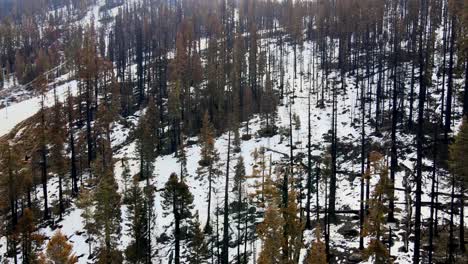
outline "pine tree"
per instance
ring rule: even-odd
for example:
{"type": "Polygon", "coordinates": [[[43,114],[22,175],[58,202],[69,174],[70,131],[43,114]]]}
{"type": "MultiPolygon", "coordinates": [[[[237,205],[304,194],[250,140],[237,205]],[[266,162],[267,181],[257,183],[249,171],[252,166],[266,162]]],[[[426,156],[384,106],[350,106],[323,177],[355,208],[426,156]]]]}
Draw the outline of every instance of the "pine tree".
{"type": "Polygon", "coordinates": [[[199,137],[199,142],[201,145],[201,158],[199,162],[200,166],[209,166],[213,161],[213,155],[215,150],[214,145],[215,142],[214,137],[214,129],[209,119],[209,117],[208,112],[205,112],[203,117],[202,126],[199,137]]]}
{"type": "Polygon", "coordinates": [[[36,88],[40,91],[41,97],[40,120],[40,125],[36,127],[37,131],[38,139],[36,143],[35,150],[40,156],[39,162],[41,166],[41,179],[44,209],[43,216],[44,220],[48,220],[50,216],[49,212],[48,189],[48,170],[49,166],[48,161],[48,156],[50,139],[49,134],[49,127],[47,123],[46,117],[45,102],[45,93],[47,89],[47,81],[42,75],[36,83],[36,88]]]}
{"type": "Polygon", "coordinates": [[[321,229],[319,225],[316,228],[315,233],[316,239],[312,244],[309,252],[307,256],[305,264],[327,264],[326,247],[324,242],[322,242],[321,237],[321,229]]]}
{"type": "Polygon", "coordinates": [[[304,229],[304,225],[303,221],[299,218],[299,208],[298,208],[296,192],[290,189],[288,197],[288,204],[286,208],[283,208],[284,228],[284,232],[285,236],[284,241],[288,240],[284,246],[288,246],[288,256],[283,256],[283,263],[296,263],[299,261],[300,251],[303,245],[302,242],[302,233],[304,229]]]}
{"type": "Polygon", "coordinates": [[[84,229],[87,234],[88,254],[91,255],[92,253],[92,246],[93,238],[97,231],[94,217],[94,207],[93,194],[90,190],[82,189],[80,192],[78,199],[76,203],[78,208],[82,209],[81,217],[84,223],[84,229]]]}
{"type": "Polygon", "coordinates": [[[189,254],[187,258],[188,263],[193,264],[200,264],[207,263],[208,255],[208,246],[205,240],[205,236],[201,228],[201,224],[199,221],[198,215],[196,215],[193,222],[191,226],[191,233],[190,240],[188,243],[188,249],[189,254]]]}
{"type": "MultiPolygon", "coordinates": [[[[115,113],[109,108],[108,104],[103,104],[99,106],[99,109],[96,116],[96,121],[94,126],[95,130],[95,136],[98,137],[103,138],[110,143],[111,139],[111,125],[116,119],[115,113]]],[[[95,139],[99,141],[99,138],[95,139]]]]}
{"type": "Polygon", "coordinates": [[[464,184],[468,184],[468,164],[465,157],[466,153],[468,153],[468,118],[465,118],[463,121],[458,133],[455,137],[455,141],[450,147],[450,157],[449,161],[451,171],[457,176],[459,181],[464,184]]]}
{"type": "Polygon", "coordinates": [[[454,143],[450,145],[449,150],[449,161],[450,169],[456,177],[456,183],[460,189],[460,227],[459,236],[460,250],[465,253],[466,247],[465,249],[464,219],[464,196],[466,188],[468,184],[468,164],[466,161],[466,153],[468,153],[468,117],[465,117],[461,125],[460,129],[458,133],[455,137],[454,143]]]}
{"type": "Polygon", "coordinates": [[[171,130],[171,149],[170,147],[171,152],[175,152],[178,148],[181,130],[182,110],[181,99],[180,101],[181,93],[181,87],[180,81],[177,81],[169,91],[168,102],[168,113],[170,122],[171,130]]]}
{"type": "Polygon", "coordinates": [[[120,221],[121,223],[120,199],[120,195],[118,192],[118,186],[115,181],[113,173],[111,170],[106,170],[100,177],[99,182],[94,197],[96,205],[94,216],[96,226],[96,230],[100,230],[97,235],[100,241],[100,246],[98,254],[98,263],[120,263],[122,260],[121,252],[117,248],[118,241],[121,230],[120,221]]]}
{"type": "Polygon", "coordinates": [[[203,119],[203,122],[199,137],[199,142],[201,145],[201,158],[199,162],[199,167],[197,170],[198,177],[207,177],[208,182],[207,207],[207,222],[204,229],[205,233],[212,233],[211,220],[211,213],[212,197],[213,183],[219,174],[220,175],[219,165],[218,163],[220,159],[217,151],[215,148],[214,130],[209,120],[208,112],[205,112],[203,119]]]}
{"type": "Polygon", "coordinates": [[[242,254],[241,252],[242,236],[241,234],[243,221],[246,217],[246,212],[242,212],[245,210],[246,204],[244,201],[245,197],[242,196],[244,191],[243,186],[246,180],[246,175],[244,161],[243,157],[239,156],[237,163],[234,168],[235,168],[235,172],[233,180],[234,184],[233,192],[235,192],[237,197],[237,201],[233,202],[237,216],[237,258],[237,262],[241,264],[241,260],[242,254]]]}
{"type": "Polygon", "coordinates": [[[282,264],[284,260],[281,249],[284,245],[284,220],[277,202],[271,202],[268,206],[266,210],[264,219],[262,223],[258,225],[257,232],[263,243],[262,246],[262,250],[258,259],[258,264],[282,264]]]}
{"type": "Polygon", "coordinates": [[[59,186],[58,190],[59,206],[58,210],[59,214],[59,218],[61,221],[65,208],[63,197],[63,177],[66,172],[65,162],[66,163],[64,152],[64,146],[66,138],[65,123],[65,116],[62,104],[58,102],[57,96],[55,93],[55,104],[52,110],[51,124],[50,131],[48,131],[49,136],[51,145],[50,150],[50,164],[52,171],[58,175],[58,180],[59,186]]]}
{"type": "Polygon", "coordinates": [[[261,178],[260,182],[256,181],[254,186],[255,188],[255,192],[253,195],[257,204],[257,206],[266,209],[267,205],[267,201],[269,201],[276,198],[278,194],[278,190],[275,185],[271,177],[273,168],[272,165],[272,160],[270,155],[270,163],[268,167],[265,156],[265,148],[261,147],[259,150],[255,149],[251,154],[254,160],[254,163],[252,167],[252,175],[249,176],[249,178],[261,178]]]}
{"type": "Polygon", "coordinates": [[[140,163],[140,178],[148,181],[152,174],[153,169],[152,164],[157,155],[157,149],[159,142],[158,130],[159,128],[159,114],[153,100],[149,100],[148,107],[145,113],[140,117],[135,133],[137,140],[137,150],[139,155],[140,163]]]}
{"type": "Polygon", "coordinates": [[[389,199],[392,199],[391,185],[392,183],[388,176],[388,170],[387,166],[383,164],[383,158],[381,154],[376,152],[372,152],[370,158],[374,172],[379,175],[379,181],[375,187],[371,199],[368,201],[369,205],[369,212],[364,224],[364,235],[371,237],[368,247],[364,251],[364,256],[367,258],[374,256],[374,262],[379,264],[392,263],[389,252],[381,240],[386,230],[385,225],[387,219],[386,214],[389,210],[387,206],[389,199]]]}
{"type": "Polygon", "coordinates": [[[132,240],[125,250],[126,260],[131,263],[144,263],[147,258],[148,246],[148,238],[146,233],[148,228],[147,219],[147,211],[146,204],[143,192],[139,186],[138,181],[134,179],[131,187],[128,192],[126,192],[126,200],[128,203],[128,213],[127,217],[129,221],[129,235],[132,239],[132,240]]]}
{"type": "Polygon", "coordinates": [[[72,182],[72,195],[74,196],[78,195],[78,175],[77,160],[77,156],[75,142],[75,132],[74,128],[75,116],[75,111],[74,109],[75,103],[71,94],[70,88],[68,88],[68,93],[66,103],[66,110],[68,126],[69,141],[68,145],[70,158],[70,174],[72,182]]]}
{"type": "MultiPolygon", "coordinates": [[[[94,138],[96,138],[95,144],[93,144],[96,152],[96,156],[91,165],[91,171],[93,175],[98,176],[92,180],[92,183],[96,182],[100,182],[101,176],[105,175],[113,170],[113,164],[112,149],[111,144],[103,134],[100,134],[94,138]]],[[[98,131],[98,129],[95,130],[98,131]]]]}
{"type": "Polygon", "coordinates": [[[85,104],[86,137],[87,155],[87,164],[90,168],[92,162],[95,158],[95,151],[93,147],[94,140],[93,135],[92,124],[93,118],[97,109],[93,106],[93,102],[98,98],[93,98],[93,82],[97,79],[98,71],[96,48],[96,43],[94,25],[93,24],[85,30],[83,41],[83,46],[80,51],[76,53],[77,58],[78,74],[79,79],[85,84],[84,94],[81,95],[85,104]]]}
{"type": "Polygon", "coordinates": [[[239,156],[238,160],[237,158],[237,164],[234,166],[235,172],[233,180],[234,182],[234,186],[233,191],[234,191],[239,195],[241,195],[242,191],[242,187],[246,179],[245,178],[246,174],[245,169],[244,160],[242,156],[239,156]]]}
{"type": "Polygon", "coordinates": [[[21,163],[18,148],[15,146],[11,146],[9,142],[5,142],[0,145],[0,172],[2,176],[0,179],[0,190],[2,193],[2,210],[6,209],[7,211],[3,211],[5,216],[10,215],[6,218],[10,220],[5,229],[7,235],[11,235],[15,228],[18,222],[18,211],[17,200],[19,196],[20,184],[20,177],[21,163]]]}
{"type": "MultiPolygon", "coordinates": [[[[124,185],[124,193],[127,193],[127,191],[132,180],[131,172],[130,169],[129,164],[127,159],[123,158],[121,161],[122,168],[122,175],[121,175],[124,185]]],[[[126,197],[123,198],[126,199],[126,197]]]]}
{"type": "Polygon", "coordinates": [[[17,240],[21,242],[22,246],[23,262],[26,263],[35,263],[38,259],[38,253],[45,237],[37,231],[36,222],[35,218],[32,211],[27,207],[23,212],[23,214],[19,220],[15,232],[15,237],[17,237],[17,240]]]}
{"type": "Polygon", "coordinates": [[[183,182],[185,176],[188,176],[187,165],[187,158],[186,141],[184,138],[184,136],[182,132],[181,135],[180,144],[179,146],[177,156],[178,161],[180,165],[180,177],[183,182]]]}
{"type": "Polygon", "coordinates": [[[242,152],[241,151],[241,143],[239,129],[236,127],[234,130],[233,148],[233,152],[236,153],[242,152]]]}
{"type": "MultiPolygon", "coordinates": [[[[230,238],[229,233],[230,226],[229,219],[229,183],[231,152],[231,130],[229,130],[228,133],[227,152],[225,177],[224,194],[224,198],[223,221],[223,232],[222,255],[222,264],[229,264],[229,242],[230,238]]],[[[229,118],[229,124],[231,122],[229,118]]]]}
{"type": "Polygon", "coordinates": [[[147,249],[147,261],[151,261],[152,250],[151,243],[151,225],[153,221],[153,207],[154,189],[150,181],[153,175],[153,169],[154,171],[153,163],[158,154],[158,151],[160,147],[160,136],[159,132],[160,122],[160,114],[153,97],[150,97],[146,111],[140,118],[135,132],[137,139],[137,150],[140,161],[140,179],[146,180],[145,194],[147,213],[147,230],[146,232],[148,244],[147,249]]]}
{"type": "Polygon", "coordinates": [[[46,250],[46,263],[61,264],[73,264],[78,262],[77,256],[73,254],[73,246],[68,241],[66,237],[60,230],[55,232],[50,241],[48,242],[46,250]]]}
{"type": "Polygon", "coordinates": [[[262,96],[261,107],[261,111],[265,119],[264,125],[263,129],[262,134],[266,136],[270,136],[274,135],[276,127],[274,124],[274,120],[276,116],[276,109],[277,99],[273,89],[273,83],[270,76],[270,72],[267,72],[265,83],[264,92],[262,96]]]}
{"type": "Polygon", "coordinates": [[[182,233],[183,232],[181,226],[182,222],[192,217],[191,211],[193,208],[193,196],[190,191],[188,185],[183,181],[179,181],[176,173],[172,173],[169,178],[165,185],[164,191],[161,193],[162,201],[162,206],[165,211],[166,209],[165,215],[172,213],[174,220],[174,233],[173,233],[175,241],[174,252],[174,258],[175,264],[181,264],[181,256],[180,247],[181,240],[187,235],[182,233]]]}

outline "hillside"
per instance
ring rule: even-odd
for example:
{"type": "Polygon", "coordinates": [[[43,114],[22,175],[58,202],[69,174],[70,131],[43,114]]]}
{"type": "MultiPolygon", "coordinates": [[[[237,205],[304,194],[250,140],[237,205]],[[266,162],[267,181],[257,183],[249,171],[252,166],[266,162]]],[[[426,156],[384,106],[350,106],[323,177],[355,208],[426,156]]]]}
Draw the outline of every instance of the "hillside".
{"type": "Polygon", "coordinates": [[[468,258],[465,249],[465,207],[468,155],[466,134],[468,124],[462,118],[468,114],[467,1],[400,1],[348,0],[288,1],[132,0],[54,1],[28,9],[28,1],[0,14],[0,53],[0,202],[1,218],[0,260],[9,263],[411,263],[465,263],[468,258]],[[77,257],[62,262],[51,249],[58,230],[65,236],[57,250],[66,260],[72,253],[77,257]]]}

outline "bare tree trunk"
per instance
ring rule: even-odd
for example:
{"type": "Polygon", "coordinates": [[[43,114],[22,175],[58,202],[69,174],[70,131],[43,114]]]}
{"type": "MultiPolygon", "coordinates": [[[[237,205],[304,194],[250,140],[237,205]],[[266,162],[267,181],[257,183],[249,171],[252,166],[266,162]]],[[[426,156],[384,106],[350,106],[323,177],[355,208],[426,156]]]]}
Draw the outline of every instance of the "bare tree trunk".
{"type": "Polygon", "coordinates": [[[224,197],[224,206],[223,229],[223,234],[222,255],[222,264],[229,264],[229,208],[229,182],[230,160],[230,154],[231,134],[231,130],[229,130],[228,135],[227,157],[226,168],[225,188],[224,197]]]}
{"type": "Polygon", "coordinates": [[[456,18],[452,15],[451,22],[451,29],[449,57],[448,79],[446,108],[445,117],[445,125],[444,138],[447,143],[448,139],[448,134],[451,130],[452,105],[453,82],[454,55],[455,49],[455,45],[456,31],[455,26],[456,28],[456,18]]]}

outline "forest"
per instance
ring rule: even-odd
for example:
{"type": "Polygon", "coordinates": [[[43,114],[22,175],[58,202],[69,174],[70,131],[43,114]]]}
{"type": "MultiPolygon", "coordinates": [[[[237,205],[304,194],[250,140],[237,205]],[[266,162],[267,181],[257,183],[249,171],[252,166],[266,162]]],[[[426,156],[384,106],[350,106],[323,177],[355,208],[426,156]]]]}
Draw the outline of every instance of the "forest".
{"type": "Polygon", "coordinates": [[[426,263],[468,263],[465,207],[468,190],[468,0],[0,0],[0,263],[50,264],[97,263],[231,264],[426,263]]]}

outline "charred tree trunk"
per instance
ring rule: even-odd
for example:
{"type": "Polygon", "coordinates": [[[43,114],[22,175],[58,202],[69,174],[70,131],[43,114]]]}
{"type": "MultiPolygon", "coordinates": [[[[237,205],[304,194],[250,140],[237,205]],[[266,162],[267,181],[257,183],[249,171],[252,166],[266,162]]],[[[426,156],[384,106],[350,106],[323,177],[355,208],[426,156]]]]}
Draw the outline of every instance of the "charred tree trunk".
{"type": "MultiPolygon", "coordinates": [[[[360,190],[360,230],[359,247],[360,251],[364,249],[364,222],[365,218],[364,207],[364,190],[365,168],[365,135],[366,137],[365,130],[365,103],[364,98],[363,87],[361,93],[361,112],[362,110],[361,119],[361,167],[360,190]]],[[[359,77],[358,78],[357,85],[359,85],[359,77]]],[[[359,76],[359,70],[357,75],[359,76]]]]}
{"type": "Polygon", "coordinates": [[[464,227],[464,200],[465,188],[464,183],[461,183],[460,190],[460,216],[459,235],[459,241],[460,251],[464,253],[466,250],[465,246],[464,227]]]}
{"type": "Polygon", "coordinates": [[[87,154],[88,158],[87,162],[88,168],[91,168],[91,163],[93,159],[93,153],[94,149],[93,148],[92,129],[91,125],[92,119],[91,106],[90,83],[91,82],[87,81],[86,86],[86,136],[88,152],[87,154]]]}
{"type": "Polygon", "coordinates": [[[429,251],[428,255],[429,263],[432,263],[433,252],[434,250],[433,244],[434,228],[434,214],[435,198],[437,194],[435,193],[437,166],[436,167],[437,151],[438,151],[437,146],[438,126],[437,124],[434,132],[433,155],[433,168],[431,182],[431,194],[430,209],[429,230],[429,251]]]}
{"type": "Polygon", "coordinates": [[[444,138],[447,143],[448,141],[448,134],[451,130],[452,103],[453,85],[453,77],[454,59],[455,45],[456,31],[455,26],[456,28],[456,18],[452,15],[451,22],[450,47],[449,54],[448,76],[447,95],[445,117],[445,125],[444,138]]]}
{"type": "Polygon", "coordinates": [[[223,225],[223,235],[222,256],[222,264],[229,264],[229,208],[229,178],[230,164],[231,134],[231,130],[229,130],[228,135],[227,157],[226,168],[225,188],[224,193],[224,202],[223,225]]]}
{"type": "MultiPolygon", "coordinates": [[[[394,35],[395,40],[394,47],[394,78],[393,82],[392,103],[392,116],[391,139],[391,164],[390,169],[391,191],[393,195],[394,193],[395,175],[396,173],[398,161],[397,155],[396,138],[397,117],[398,117],[397,105],[398,87],[398,60],[399,56],[398,37],[398,31],[394,35]]],[[[394,212],[395,206],[393,196],[389,201],[389,209],[387,221],[390,222],[395,222],[394,212]]]]}
{"type": "Polygon", "coordinates": [[[448,250],[449,252],[448,259],[448,263],[455,263],[454,254],[454,222],[455,196],[455,177],[456,176],[452,175],[451,188],[451,194],[450,211],[449,232],[448,250]]]}
{"type": "Polygon", "coordinates": [[[41,178],[42,185],[44,204],[44,211],[43,216],[44,220],[50,219],[49,218],[48,197],[47,183],[48,183],[48,175],[47,166],[48,168],[47,159],[47,152],[46,137],[45,133],[46,133],[45,129],[46,124],[45,124],[44,99],[44,94],[42,97],[41,119],[42,127],[42,135],[43,139],[42,145],[40,150],[41,160],[41,173],[42,171],[41,178]]]}
{"type": "Polygon", "coordinates": [[[307,162],[308,166],[307,173],[307,192],[306,213],[306,223],[305,228],[310,230],[312,228],[311,221],[311,215],[310,217],[311,210],[311,206],[312,184],[312,159],[311,132],[311,91],[309,88],[308,97],[308,143],[307,148],[308,154],[307,162]]]}
{"type": "Polygon", "coordinates": [[[70,142],[69,140],[70,156],[70,163],[71,167],[70,168],[70,172],[72,183],[72,195],[75,196],[78,194],[78,178],[76,162],[76,157],[75,144],[73,124],[71,113],[69,113],[69,136],[70,142]]]}
{"type": "Polygon", "coordinates": [[[468,59],[467,57],[465,64],[465,85],[464,89],[463,106],[463,116],[466,118],[468,118],[468,59]]]}
{"type": "Polygon", "coordinates": [[[426,29],[424,24],[420,26],[419,39],[419,72],[420,70],[419,81],[420,87],[419,91],[418,114],[418,125],[416,141],[417,141],[417,147],[416,176],[415,180],[416,184],[415,213],[415,233],[414,250],[413,263],[418,264],[420,261],[421,233],[421,206],[422,184],[422,169],[423,141],[424,133],[423,135],[424,117],[424,110],[426,93],[426,89],[425,62],[423,54],[423,31],[426,29]]]}
{"type": "Polygon", "coordinates": [[[333,87],[332,109],[332,122],[331,157],[332,160],[331,163],[332,168],[331,169],[331,174],[329,188],[329,207],[328,205],[329,217],[328,215],[329,222],[334,222],[336,219],[335,209],[336,197],[336,177],[337,171],[336,164],[337,158],[336,141],[337,135],[336,137],[337,110],[336,103],[337,105],[336,96],[336,87],[333,87]]]}

